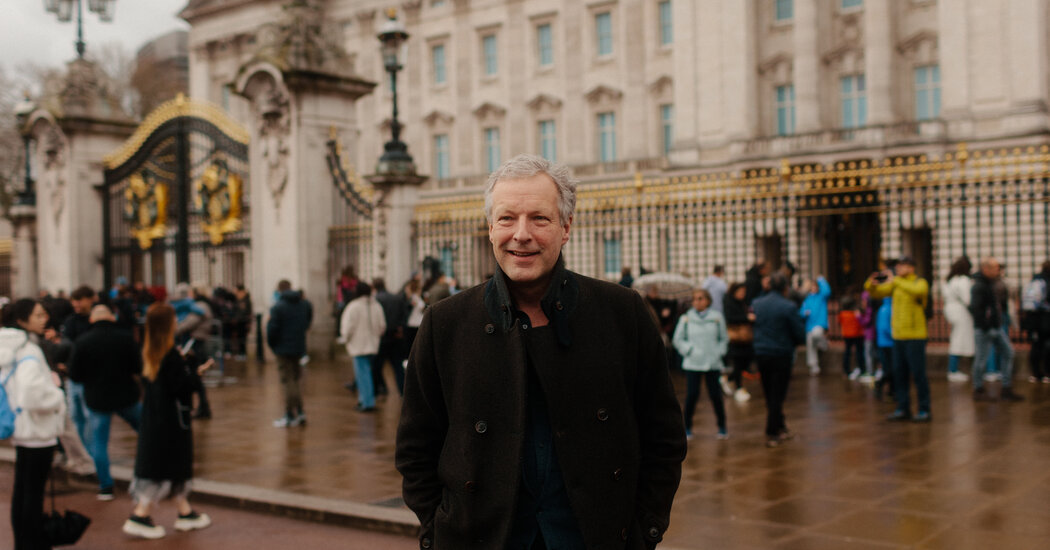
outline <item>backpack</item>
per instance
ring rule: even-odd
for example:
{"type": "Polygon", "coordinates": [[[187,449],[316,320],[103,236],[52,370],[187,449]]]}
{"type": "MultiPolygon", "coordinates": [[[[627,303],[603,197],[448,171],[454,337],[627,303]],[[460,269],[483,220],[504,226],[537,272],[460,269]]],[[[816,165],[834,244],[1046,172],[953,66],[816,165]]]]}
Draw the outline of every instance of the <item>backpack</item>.
{"type": "Polygon", "coordinates": [[[14,374],[17,368],[17,363],[15,363],[6,377],[0,383],[0,440],[5,440],[9,438],[13,435],[15,428],[15,421],[22,408],[12,410],[8,398],[6,387],[7,382],[14,374]]]}
{"type": "Polygon", "coordinates": [[[1047,281],[1041,277],[1034,277],[1031,281],[1026,284],[1022,293],[1022,310],[1026,312],[1031,312],[1046,309],[1047,293],[1047,281]]]}

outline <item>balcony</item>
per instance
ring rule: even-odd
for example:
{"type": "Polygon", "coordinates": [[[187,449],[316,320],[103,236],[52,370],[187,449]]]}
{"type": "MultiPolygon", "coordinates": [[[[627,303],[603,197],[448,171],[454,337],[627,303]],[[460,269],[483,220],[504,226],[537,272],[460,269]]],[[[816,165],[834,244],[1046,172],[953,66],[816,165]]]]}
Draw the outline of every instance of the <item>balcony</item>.
{"type": "Polygon", "coordinates": [[[746,160],[789,156],[801,154],[824,153],[863,148],[878,148],[944,142],[947,136],[945,121],[939,120],[913,121],[880,125],[872,125],[859,128],[839,128],[782,136],[770,136],[732,142],[730,148],[733,159],[746,160]]]}

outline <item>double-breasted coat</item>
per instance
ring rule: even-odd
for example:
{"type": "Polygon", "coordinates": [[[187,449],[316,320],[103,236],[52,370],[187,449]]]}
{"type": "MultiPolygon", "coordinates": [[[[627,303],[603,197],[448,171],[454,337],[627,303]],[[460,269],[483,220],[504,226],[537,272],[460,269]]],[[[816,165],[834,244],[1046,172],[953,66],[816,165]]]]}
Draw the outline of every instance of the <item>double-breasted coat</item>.
{"type": "MultiPolygon", "coordinates": [[[[686,444],[682,413],[672,389],[660,334],[636,291],[568,272],[559,260],[548,292],[541,304],[559,341],[553,356],[533,360],[535,372],[545,394],[556,451],[571,506],[588,549],[652,549],[667,529],[672,501],[680,479],[686,444]]],[[[404,401],[397,439],[396,465],[404,477],[403,498],[421,521],[420,546],[425,549],[503,549],[510,530],[522,477],[522,456],[527,423],[527,332],[510,299],[501,272],[491,280],[433,305],[425,316],[408,363],[404,401]]]]}

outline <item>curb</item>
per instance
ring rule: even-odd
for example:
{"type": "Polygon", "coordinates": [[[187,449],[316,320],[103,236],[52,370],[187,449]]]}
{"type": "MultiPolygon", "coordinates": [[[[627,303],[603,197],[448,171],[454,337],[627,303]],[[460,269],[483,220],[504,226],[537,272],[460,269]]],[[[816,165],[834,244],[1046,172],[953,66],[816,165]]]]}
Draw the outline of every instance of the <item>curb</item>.
{"type": "MultiPolygon", "coordinates": [[[[193,478],[193,497],[195,501],[254,512],[277,515],[314,522],[407,536],[416,537],[419,527],[418,520],[410,510],[392,508],[344,500],[311,496],[282,491],[259,488],[247,485],[213,481],[202,478],[193,478]]],[[[111,472],[118,485],[126,490],[132,474],[132,468],[124,466],[111,466],[111,472]]],[[[4,446],[0,448],[0,460],[13,463],[15,459],[14,447],[4,446]]]]}

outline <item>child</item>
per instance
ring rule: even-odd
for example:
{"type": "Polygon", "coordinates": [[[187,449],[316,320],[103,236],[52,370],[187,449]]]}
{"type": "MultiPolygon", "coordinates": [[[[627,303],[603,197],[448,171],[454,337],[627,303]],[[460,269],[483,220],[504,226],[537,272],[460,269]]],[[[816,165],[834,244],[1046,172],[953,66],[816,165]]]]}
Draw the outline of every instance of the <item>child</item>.
{"type": "Polygon", "coordinates": [[[843,359],[843,372],[851,380],[855,380],[866,370],[863,346],[863,329],[861,323],[861,314],[856,299],[851,296],[846,296],[840,302],[840,311],[837,316],[845,344],[843,359]],[[856,353],[857,367],[850,373],[849,366],[852,351],[856,353]]]}
{"type": "Polygon", "coordinates": [[[875,374],[876,382],[876,396],[881,399],[883,387],[889,382],[888,395],[893,395],[894,379],[894,369],[892,359],[893,353],[893,342],[891,325],[892,311],[892,302],[891,298],[884,298],[877,312],[876,319],[876,340],[881,367],[875,374]]]}

